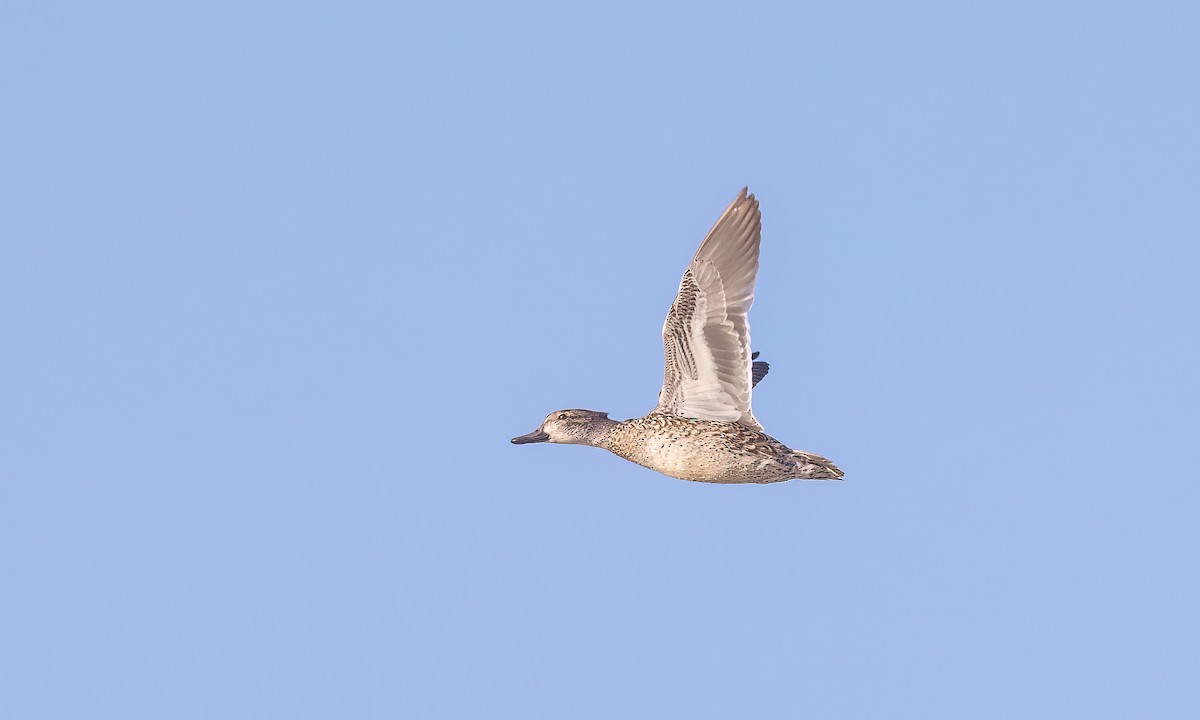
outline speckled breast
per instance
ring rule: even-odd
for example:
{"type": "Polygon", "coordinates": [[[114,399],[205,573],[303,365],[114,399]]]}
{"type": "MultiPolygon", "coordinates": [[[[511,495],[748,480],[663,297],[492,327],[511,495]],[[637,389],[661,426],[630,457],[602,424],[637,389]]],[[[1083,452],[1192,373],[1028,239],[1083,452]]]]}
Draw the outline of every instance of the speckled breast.
{"type": "Polygon", "coordinates": [[[790,463],[781,462],[780,451],[787,449],[764,434],[732,424],[653,414],[622,423],[606,440],[604,447],[624,458],[669,476],[686,480],[717,483],[765,483],[782,481],[792,477],[790,463]]]}

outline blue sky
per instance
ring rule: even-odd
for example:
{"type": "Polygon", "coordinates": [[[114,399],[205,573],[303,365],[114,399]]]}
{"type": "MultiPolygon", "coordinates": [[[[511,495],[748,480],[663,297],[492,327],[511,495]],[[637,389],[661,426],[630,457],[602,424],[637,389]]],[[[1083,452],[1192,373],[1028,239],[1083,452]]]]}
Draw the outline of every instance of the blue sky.
{"type": "Polygon", "coordinates": [[[15,3],[0,17],[0,324],[7,342],[0,392],[0,716],[16,718],[582,717],[1059,718],[1196,717],[1199,640],[1196,564],[1200,139],[1195,3],[422,3],[15,3]],[[837,461],[846,482],[723,487],[675,481],[593,449],[508,444],[555,408],[584,407],[632,418],[652,407],[661,379],[660,326],[684,266],[715,217],[744,184],[763,202],[764,238],[752,338],[773,371],[755,392],[755,414],[775,438],[837,461]]]}

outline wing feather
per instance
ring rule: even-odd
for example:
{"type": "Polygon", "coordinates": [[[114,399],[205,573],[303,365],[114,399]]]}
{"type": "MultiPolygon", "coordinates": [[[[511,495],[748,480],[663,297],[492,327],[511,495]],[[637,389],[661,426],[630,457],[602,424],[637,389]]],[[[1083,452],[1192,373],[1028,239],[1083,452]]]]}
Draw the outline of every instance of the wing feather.
{"type": "Polygon", "coordinates": [[[665,356],[664,382],[657,411],[716,421],[735,422],[761,430],[751,410],[751,392],[753,385],[748,313],[752,304],[758,264],[761,229],[761,215],[757,200],[744,188],[718,219],[684,272],[678,294],[667,315],[663,329],[665,356]]]}

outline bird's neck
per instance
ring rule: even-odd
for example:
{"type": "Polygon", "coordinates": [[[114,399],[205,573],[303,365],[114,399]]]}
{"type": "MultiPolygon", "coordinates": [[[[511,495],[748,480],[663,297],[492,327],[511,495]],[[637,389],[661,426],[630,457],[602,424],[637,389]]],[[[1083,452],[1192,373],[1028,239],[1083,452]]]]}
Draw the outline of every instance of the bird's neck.
{"type": "Polygon", "coordinates": [[[623,423],[607,418],[599,418],[592,422],[588,428],[587,432],[582,439],[582,443],[587,445],[599,447],[607,447],[607,442],[616,429],[623,423]]]}

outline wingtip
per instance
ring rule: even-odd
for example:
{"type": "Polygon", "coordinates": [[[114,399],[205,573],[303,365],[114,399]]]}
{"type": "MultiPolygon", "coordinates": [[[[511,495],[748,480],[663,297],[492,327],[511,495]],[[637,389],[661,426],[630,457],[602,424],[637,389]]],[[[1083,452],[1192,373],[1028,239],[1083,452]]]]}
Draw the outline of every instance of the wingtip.
{"type": "Polygon", "coordinates": [[[759,203],[754,194],[748,191],[748,185],[741,189],[737,195],[730,203],[722,215],[723,218],[731,213],[746,215],[745,217],[752,218],[758,214],[759,203]]]}

